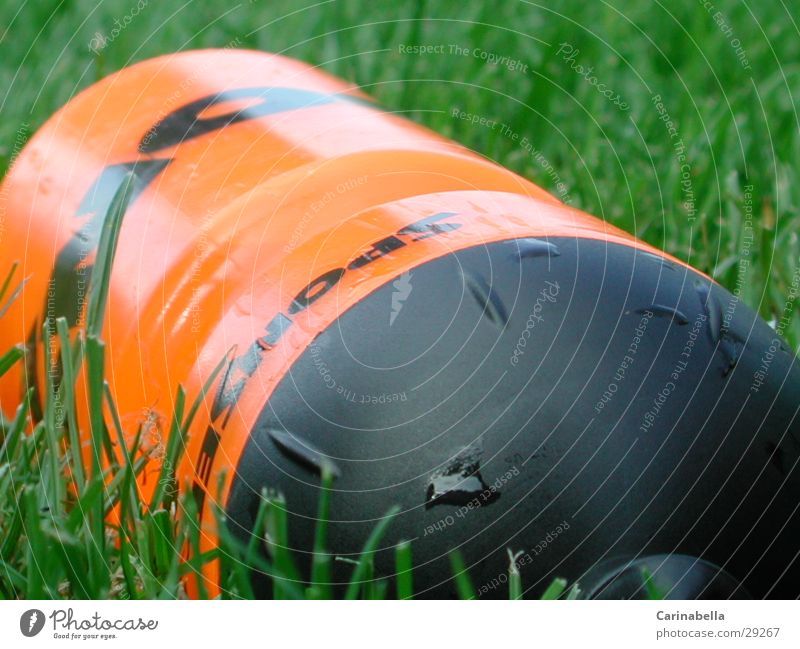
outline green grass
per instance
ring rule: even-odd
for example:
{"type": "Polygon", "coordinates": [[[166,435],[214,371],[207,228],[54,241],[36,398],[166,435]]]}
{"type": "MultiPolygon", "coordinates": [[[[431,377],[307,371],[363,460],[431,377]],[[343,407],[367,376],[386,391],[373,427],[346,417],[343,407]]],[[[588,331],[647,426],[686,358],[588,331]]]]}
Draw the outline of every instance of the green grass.
{"type": "MultiPolygon", "coordinates": [[[[21,6],[5,2],[0,9],[2,55],[0,59],[0,174],[4,173],[26,139],[61,105],[98,78],[139,60],[170,51],[230,45],[265,50],[300,58],[361,85],[386,107],[430,127],[528,177],[570,202],[693,264],[722,283],[769,321],[799,309],[788,297],[800,273],[800,184],[797,161],[800,150],[800,36],[797,20],[780,0],[751,3],[717,0],[708,12],[701,2],[655,3],[562,1],[537,4],[529,2],[394,3],[253,1],[230,6],[216,2],[150,3],[97,53],[89,48],[98,31],[110,38],[116,22],[129,16],[135,0],[105,1],[95,5],[43,0],[21,6]],[[474,48],[519,61],[524,70],[492,65],[457,48],[474,48]],[[453,118],[454,107],[507,125],[503,132],[453,118]],[[625,110],[604,96],[574,68],[582,64],[626,105],[625,110]],[[401,52],[402,45],[443,45],[445,53],[416,56],[401,52]],[[689,183],[684,189],[675,143],[682,140],[689,183]],[[663,120],[666,114],[678,127],[672,139],[663,120]],[[731,42],[735,38],[748,61],[744,66],[731,42]],[[536,148],[534,154],[519,144],[524,136],[536,148]],[[653,96],[660,95],[665,109],[658,111],[653,96]],[[569,60],[561,43],[578,52],[569,60]],[[686,208],[687,188],[694,204],[686,208]]],[[[251,597],[250,568],[272,574],[274,597],[330,598],[331,555],[327,553],[326,520],[329,490],[322,490],[310,581],[304,583],[285,548],[286,514],[280,494],[264,494],[257,529],[269,539],[266,555],[255,542],[246,546],[225,534],[218,550],[181,562],[180,548],[198,548],[194,503],[186,497],[175,498],[168,474],[152,503],[141,503],[133,486],[138,470],[135,445],[103,470],[102,454],[124,435],[103,375],[103,341],[98,337],[116,236],[114,215],[127,199],[121,192],[107,219],[85,331],[70,340],[63,320],[44,327],[62,345],[64,378],[45,400],[45,415],[29,435],[25,433],[30,404],[26,398],[0,428],[0,597],[180,597],[185,574],[214,559],[223,562],[225,597],[251,597]],[[82,368],[88,369],[93,456],[87,464],[78,449],[73,388],[82,368]],[[110,527],[105,516],[115,506],[120,512],[120,525],[110,527]]],[[[414,596],[411,546],[397,546],[394,583],[374,579],[372,556],[381,534],[391,522],[391,511],[367,541],[354,567],[347,597],[414,596]]],[[[177,394],[167,456],[176,461],[199,395],[177,394]]],[[[475,593],[458,554],[451,559],[460,595],[468,598],[475,593]]],[[[16,276],[0,286],[0,309],[22,289],[16,276]]],[[[800,342],[800,319],[792,316],[783,333],[796,350],[800,342]]],[[[19,348],[0,353],[0,376],[21,359],[19,348]]],[[[510,598],[525,591],[511,558],[508,581],[510,598]]],[[[558,579],[545,590],[546,598],[576,596],[558,579]]]]}

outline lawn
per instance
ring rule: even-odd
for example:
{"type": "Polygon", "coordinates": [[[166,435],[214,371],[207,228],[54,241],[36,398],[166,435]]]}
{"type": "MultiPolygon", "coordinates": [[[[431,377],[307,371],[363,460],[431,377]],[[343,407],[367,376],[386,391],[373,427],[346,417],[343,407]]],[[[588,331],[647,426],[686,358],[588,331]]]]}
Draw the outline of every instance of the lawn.
{"type": "MultiPolygon", "coordinates": [[[[29,136],[58,108],[95,80],[137,61],[171,51],[224,46],[259,49],[299,58],[356,83],[386,107],[458,141],[540,184],[563,200],[634,234],[709,274],[778,327],[796,350],[800,344],[800,325],[795,301],[800,283],[800,180],[796,163],[800,149],[800,28],[792,9],[779,0],[751,3],[723,0],[662,3],[560,1],[554,2],[412,2],[372,3],[337,0],[316,3],[256,0],[228,6],[218,2],[158,3],[151,1],[42,2],[0,7],[0,83],[0,176],[29,136]]],[[[64,455],[47,419],[31,436],[21,435],[24,406],[15,420],[4,422],[1,476],[0,596],[156,597],[180,595],[183,566],[170,549],[195,542],[190,524],[169,525],[170,517],[192,504],[163,501],[143,509],[130,488],[131,469],[118,466],[114,493],[104,495],[98,467],[87,467],[79,509],[53,513],[53,524],[40,529],[41,537],[22,543],[21,531],[45,502],[64,501],[59,464],[80,461],[64,455]],[[127,503],[131,535],[103,528],[104,512],[119,502],[127,503]]],[[[267,567],[281,580],[276,595],[321,597],[328,556],[321,552],[316,581],[302,591],[291,590],[292,562],[283,556],[267,567]]],[[[265,501],[262,523],[280,538],[284,519],[278,497],[265,501]]],[[[102,342],[89,330],[85,347],[75,350],[73,362],[97,366],[102,342]]],[[[232,566],[228,586],[234,596],[248,596],[247,583],[232,566]]],[[[370,572],[368,548],[354,570],[355,583],[370,572]]],[[[174,430],[185,429],[193,395],[187,397],[186,413],[175,413],[174,430]]],[[[257,561],[232,539],[225,548],[243,560],[257,561]]],[[[383,596],[384,590],[353,587],[352,596],[383,596]]],[[[411,558],[398,549],[398,572],[407,573],[411,558]]],[[[411,585],[400,580],[391,594],[411,593],[411,585]]]]}

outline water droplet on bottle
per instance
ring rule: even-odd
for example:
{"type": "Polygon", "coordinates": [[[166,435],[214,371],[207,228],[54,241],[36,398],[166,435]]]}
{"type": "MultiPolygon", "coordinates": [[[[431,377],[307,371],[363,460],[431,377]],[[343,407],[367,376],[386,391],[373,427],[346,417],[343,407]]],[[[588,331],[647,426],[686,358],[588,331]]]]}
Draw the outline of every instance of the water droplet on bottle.
{"type": "Polygon", "coordinates": [[[548,257],[556,257],[560,256],[560,251],[556,245],[547,241],[534,238],[519,239],[515,242],[518,248],[516,252],[516,257],[520,260],[547,256],[548,257]]]}
{"type": "Polygon", "coordinates": [[[712,293],[709,285],[705,284],[696,284],[696,289],[699,300],[705,311],[708,321],[708,331],[712,342],[716,344],[720,339],[722,323],[722,316],[721,307],[712,293]]]}
{"type": "Polygon", "coordinates": [[[722,333],[719,343],[719,349],[726,360],[726,364],[723,368],[722,375],[725,378],[736,365],[744,348],[744,342],[736,335],[729,332],[722,333]]]}
{"type": "Polygon", "coordinates": [[[326,468],[336,479],[342,474],[334,462],[320,451],[313,447],[309,442],[290,432],[276,429],[269,429],[268,434],[282,453],[288,458],[300,464],[321,476],[326,468]]]}
{"type": "Polygon", "coordinates": [[[679,310],[677,308],[658,304],[653,304],[648,307],[636,309],[635,312],[638,314],[644,314],[649,311],[658,317],[667,318],[671,319],[681,326],[688,324],[688,320],[684,314],[679,310]]]}
{"type": "Polygon", "coordinates": [[[674,263],[664,257],[648,251],[637,249],[637,254],[660,265],[665,268],[674,272],[677,270],[674,263]]]}
{"type": "Polygon", "coordinates": [[[493,502],[500,497],[500,492],[489,487],[483,480],[480,470],[480,461],[482,453],[482,439],[463,449],[443,467],[430,476],[426,494],[426,509],[439,504],[464,505],[473,502],[480,506],[493,502]]]}

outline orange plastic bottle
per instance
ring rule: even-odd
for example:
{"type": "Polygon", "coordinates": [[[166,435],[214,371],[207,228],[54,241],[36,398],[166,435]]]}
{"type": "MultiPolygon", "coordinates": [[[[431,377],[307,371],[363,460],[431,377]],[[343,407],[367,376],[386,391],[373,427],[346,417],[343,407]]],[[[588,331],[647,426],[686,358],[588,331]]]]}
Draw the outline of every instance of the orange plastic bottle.
{"type": "MultiPolygon", "coordinates": [[[[2,322],[0,349],[28,340],[28,361],[0,383],[1,409],[12,413],[26,384],[42,382],[41,325],[47,317],[65,316],[72,327],[80,326],[102,219],[123,177],[133,170],[137,184],[120,233],[104,330],[109,384],[131,437],[143,422],[158,436],[179,384],[196,395],[214,367],[232,347],[229,362],[194,422],[177,479],[200,500],[204,550],[217,543],[211,505],[224,507],[234,532],[246,539],[264,485],[286,494],[293,544],[302,560],[310,550],[321,466],[328,462],[337,474],[332,502],[330,549],[339,554],[357,553],[374,524],[392,503],[402,508],[375,557],[379,572],[392,574],[393,543],[413,540],[418,590],[438,597],[453,594],[446,553],[459,547],[483,596],[506,596],[491,581],[507,570],[507,547],[526,552],[532,561],[521,563],[524,583],[540,589],[551,574],[581,580],[612,558],[611,574],[622,574],[630,559],[686,553],[725,568],[757,595],[797,589],[782,561],[788,543],[782,524],[796,520],[798,435],[798,368],[784,344],[751,311],[700,273],[598,219],[567,206],[521,176],[371,103],[357,88],[297,61],[257,52],[210,50],[169,55],[133,65],[88,88],[55,114],[27,145],[3,184],[7,215],[0,270],[18,259],[29,282],[2,322]],[[756,556],[764,560],[758,578],[747,573],[756,556]],[[767,372],[757,375],[765,354],[773,356],[767,372]]],[[[651,560],[650,572],[684,576],[698,566],[651,560]]],[[[152,492],[160,468],[154,459],[139,482],[145,497],[152,492]]],[[[219,589],[220,577],[212,565],[203,577],[212,593],[219,589]]]]}

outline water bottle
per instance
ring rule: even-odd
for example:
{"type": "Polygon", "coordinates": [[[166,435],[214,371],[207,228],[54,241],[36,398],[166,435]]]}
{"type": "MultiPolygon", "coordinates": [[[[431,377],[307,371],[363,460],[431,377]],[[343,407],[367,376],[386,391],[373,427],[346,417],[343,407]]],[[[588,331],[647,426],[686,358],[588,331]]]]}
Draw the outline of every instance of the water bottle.
{"type": "MultiPolygon", "coordinates": [[[[572,207],[503,167],[380,106],[354,86],[298,61],[263,53],[227,49],[175,53],[132,65],[87,88],[55,113],[24,148],[3,183],[4,223],[0,270],[18,260],[28,284],[2,320],[1,349],[24,341],[27,358],[0,383],[2,410],[12,414],[27,385],[44,386],[43,322],[64,316],[72,331],[85,325],[86,303],[101,227],[120,184],[133,173],[132,197],[122,223],[104,325],[107,378],[130,441],[141,426],[150,447],[163,445],[178,384],[196,396],[222,358],[227,358],[190,429],[176,481],[198,504],[204,552],[218,543],[213,507],[221,507],[233,535],[248,540],[264,488],[285,494],[292,548],[307,575],[323,471],[332,473],[329,551],[344,557],[358,556],[369,533],[393,504],[400,507],[375,553],[376,577],[392,577],[396,544],[411,541],[416,592],[425,598],[455,596],[449,554],[460,551],[479,597],[506,597],[510,551],[529,596],[539,595],[554,577],[564,577],[589,597],[643,597],[645,573],[673,597],[798,596],[797,560],[800,372],[795,356],[780,336],[738,299],[707,276],[611,225],[572,207]]],[[[161,467],[156,453],[138,480],[143,496],[152,494],[161,467]]],[[[219,567],[209,563],[201,577],[211,595],[220,591],[219,567]]],[[[346,582],[351,566],[335,561],[334,582],[346,582]]],[[[254,573],[256,594],[269,595],[269,578],[254,573]]],[[[474,119],[464,106],[457,127],[474,119]]]]}

